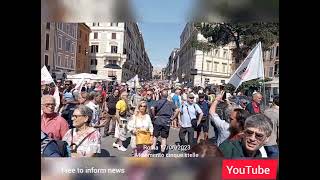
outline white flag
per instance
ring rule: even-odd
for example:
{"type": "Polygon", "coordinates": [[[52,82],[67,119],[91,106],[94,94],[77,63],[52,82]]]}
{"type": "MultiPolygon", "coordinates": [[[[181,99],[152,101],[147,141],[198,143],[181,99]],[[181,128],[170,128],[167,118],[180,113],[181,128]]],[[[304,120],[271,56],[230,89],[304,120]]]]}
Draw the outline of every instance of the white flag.
{"type": "Polygon", "coordinates": [[[54,91],[53,97],[55,98],[56,104],[55,108],[55,112],[58,112],[58,109],[60,105],[60,101],[59,90],[57,86],[55,88],[55,93],[54,91]]]}
{"type": "Polygon", "coordinates": [[[79,91],[80,93],[82,86],[83,88],[83,85],[85,81],[84,82],[84,77],[79,81],[77,82],[75,88],[74,89],[79,91]]]}
{"type": "Polygon", "coordinates": [[[45,67],[47,66],[43,66],[43,68],[41,70],[41,85],[53,83],[51,82],[55,82],[54,81],[49,72],[47,68],[45,67]]]}
{"type": "Polygon", "coordinates": [[[249,54],[231,77],[227,83],[231,84],[236,87],[236,90],[243,82],[248,81],[254,79],[260,78],[264,78],[264,73],[263,58],[262,53],[261,42],[259,42],[255,47],[249,54]]]}

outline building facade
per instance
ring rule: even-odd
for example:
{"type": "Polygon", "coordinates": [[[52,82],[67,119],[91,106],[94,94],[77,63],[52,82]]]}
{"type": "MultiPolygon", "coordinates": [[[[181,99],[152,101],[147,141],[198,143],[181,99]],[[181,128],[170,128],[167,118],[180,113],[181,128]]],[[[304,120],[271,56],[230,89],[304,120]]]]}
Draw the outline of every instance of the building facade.
{"type": "Polygon", "coordinates": [[[84,23],[78,23],[77,30],[77,35],[76,58],[76,73],[90,73],[89,54],[89,36],[91,32],[91,29],[84,23]]]}
{"type": "Polygon", "coordinates": [[[63,23],[59,22],[57,23],[53,23],[55,24],[54,37],[54,63],[52,73],[53,77],[56,77],[56,79],[60,79],[65,78],[67,74],[75,74],[76,72],[76,62],[75,64],[76,58],[77,36],[78,24],[76,23],[63,23]]]}
{"type": "Polygon", "coordinates": [[[92,73],[108,77],[118,81],[119,82],[125,82],[133,77],[138,74],[140,79],[150,79],[152,76],[152,66],[145,50],[142,36],[136,23],[112,23],[108,22],[104,23],[95,22],[93,23],[85,23],[90,27],[91,31],[89,40],[90,50],[90,73],[92,73]]]}
{"type": "Polygon", "coordinates": [[[193,23],[187,23],[180,37],[180,48],[178,53],[179,59],[178,57],[177,65],[175,70],[179,80],[179,82],[187,83],[193,86],[205,86],[211,84],[222,84],[226,82],[230,77],[231,73],[232,55],[232,45],[228,45],[224,47],[220,47],[215,49],[211,49],[210,52],[205,52],[198,50],[192,46],[192,40],[195,39],[199,41],[207,41],[200,32],[198,32],[193,23]],[[195,76],[190,72],[197,70],[195,76]]]}
{"type": "Polygon", "coordinates": [[[45,65],[49,71],[51,73],[54,66],[54,60],[53,62],[54,56],[54,34],[55,24],[53,23],[48,23],[45,22],[41,23],[41,68],[45,65]]]}

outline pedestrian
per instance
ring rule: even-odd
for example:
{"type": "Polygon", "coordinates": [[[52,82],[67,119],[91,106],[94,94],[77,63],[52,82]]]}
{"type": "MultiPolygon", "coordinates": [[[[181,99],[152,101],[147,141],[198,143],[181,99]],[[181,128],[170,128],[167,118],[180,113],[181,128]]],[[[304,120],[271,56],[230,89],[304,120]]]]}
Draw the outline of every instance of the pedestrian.
{"type": "Polygon", "coordinates": [[[60,116],[56,113],[54,111],[56,103],[55,104],[55,99],[53,96],[49,95],[46,95],[42,96],[41,101],[42,109],[43,113],[41,117],[41,130],[45,133],[51,138],[57,140],[61,140],[69,128],[69,126],[67,122],[64,118],[60,116]]]}
{"type": "Polygon", "coordinates": [[[260,104],[262,100],[262,96],[261,93],[257,92],[255,93],[253,93],[252,100],[246,107],[246,110],[251,114],[256,114],[261,113],[261,111],[260,104]]]}
{"type": "Polygon", "coordinates": [[[188,145],[192,146],[194,143],[194,131],[200,123],[203,116],[203,113],[199,105],[194,102],[194,95],[190,93],[188,96],[187,102],[186,102],[182,105],[181,112],[181,116],[180,120],[181,120],[179,123],[181,127],[179,132],[179,136],[180,142],[182,145],[188,145]],[[186,143],[185,136],[187,132],[188,134],[188,143],[186,143]]]}
{"type": "Polygon", "coordinates": [[[202,132],[203,132],[203,136],[205,141],[208,140],[209,124],[209,111],[210,105],[206,99],[205,101],[205,96],[202,92],[202,94],[199,94],[199,100],[197,104],[198,104],[202,111],[203,112],[203,116],[200,123],[197,127],[196,129],[197,133],[197,143],[201,142],[200,141],[200,137],[202,132]]]}
{"type": "Polygon", "coordinates": [[[73,119],[73,126],[76,127],[71,129],[64,135],[63,140],[67,142],[71,148],[71,157],[92,157],[96,155],[97,153],[101,153],[101,138],[100,134],[98,130],[92,127],[90,127],[90,122],[92,118],[93,114],[93,111],[88,107],[84,105],[80,105],[74,110],[72,121],[73,119]]]}
{"type": "Polygon", "coordinates": [[[270,118],[273,124],[272,133],[268,141],[265,146],[266,152],[268,155],[268,157],[278,157],[279,153],[278,143],[279,141],[279,96],[275,96],[274,98],[273,96],[273,103],[271,107],[264,112],[265,115],[270,118]]]}
{"type": "Polygon", "coordinates": [[[113,143],[113,147],[116,148],[121,151],[125,151],[127,150],[123,145],[123,141],[127,140],[126,139],[127,131],[127,121],[129,108],[128,107],[128,93],[125,91],[123,91],[120,96],[120,100],[117,102],[116,107],[116,121],[115,134],[116,142],[113,143]]]}
{"type": "MultiPolygon", "coordinates": [[[[182,105],[182,102],[180,94],[181,94],[181,87],[177,87],[174,94],[172,98],[172,102],[180,109],[182,105]]],[[[172,121],[172,127],[174,128],[178,128],[178,125],[177,125],[179,121],[178,119],[180,119],[178,114],[178,117],[172,121]]]]}
{"type": "Polygon", "coordinates": [[[156,101],[154,99],[154,94],[152,89],[149,89],[147,92],[146,97],[146,101],[148,108],[148,113],[150,116],[153,123],[154,119],[154,118],[152,114],[152,110],[151,110],[155,105],[156,101]]]}
{"type": "Polygon", "coordinates": [[[49,136],[42,131],[41,132],[41,156],[44,157],[61,157],[62,155],[60,153],[59,148],[57,144],[55,141],[48,137],[49,136]]]}
{"type": "Polygon", "coordinates": [[[143,100],[144,99],[142,95],[140,94],[142,93],[141,88],[136,88],[136,93],[131,96],[130,101],[130,106],[132,111],[134,111],[136,108],[139,102],[143,100]]]}
{"type": "Polygon", "coordinates": [[[90,123],[90,126],[94,127],[99,125],[100,123],[100,107],[99,105],[102,101],[102,97],[101,93],[92,91],[89,95],[89,100],[90,100],[88,104],[85,105],[90,108],[93,112],[92,116],[91,116],[92,118],[89,123],[90,123]]]}
{"type": "Polygon", "coordinates": [[[155,105],[153,109],[152,107],[152,113],[155,118],[154,125],[154,136],[153,143],[151,147],[151,150],[155,150],[157,139],[160,135],[161,137],[161,153],[165,154],[166,147],[167,143],[167,139],[169,135],[171,121],[178,116],[179,112],[179,108],[172,103],[172,102],[168,101],[168,91],[166,90],[162,90],[161,93],[161,98],[155,105]]]}
{"type": "Polygon", "coordinates": [[[273,126],[271,121],[268,117],[263,114],[257,114],[248,117],[245,122],[244,129],[244,136],[239,140],[234,141],[232,140],[227,140],[222,143],[219,147],[220,149],[223,153],[225,158],[235,158],[252,157],[259,158],[263,157],[259,149],[267,142],[272,132],[272,126],[273,126]]]}
{"type": "Polygon", "coordinates": [[[104,129],[104,137],[111,135],[114,135],[116,119],[115,114],[116,116],[116,105],[119,100],[119,90],[114,90],[113,94],[112,95],[107,97],[106,100],[106,106],[107,118],[106,123],[104,129]]]}
{"type": "Polygon", "coordinates": [[[78,101],[80,105],[85,105],[89,103],[90,101],[90,97],[89,93],[85,92],[81,92],[78,97],[78,101]]]}
{"type": "Polygon", "coordinates": [[[147,105],[146,101],[141,101],[138,105],[131,119],[128,123],[128,130],[131,134],[131,145],[133,148],[135,157],[147,157],[150,153],[150,147],[152,143],[153,127],[150,116],[147,112],[147,105]],[[140,144],[136,144],[140,134],[139,133],[149,134],[149,142],[138,142],[140,144]]]}

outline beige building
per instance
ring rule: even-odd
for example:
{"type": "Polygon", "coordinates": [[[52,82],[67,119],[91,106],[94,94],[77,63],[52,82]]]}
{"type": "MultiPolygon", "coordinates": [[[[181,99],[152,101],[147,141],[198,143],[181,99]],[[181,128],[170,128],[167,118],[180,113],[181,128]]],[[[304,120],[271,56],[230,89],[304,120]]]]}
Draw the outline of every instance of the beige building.
{"type": "Polygon", "coordinates": [[[53,62],[54,56],[54,43],[55,25],[54,23],[50,23],[42,22],[41,25],[41,69],[45,64],[50,73],[52,70],[54,66],[54,60],[53,62]]]}
{"type": "Polygon", "coordinates": [[[90,69],[92,73],[104,76],[115,79],[119,82],[125,82],[133,77],[138,74],[140,78],[145,79],[150,79],[152,75],[152,66],[145,50],[144,43],[142,36],[136,23],[112,23],[108,22],[104,23],[95,22],[93,23],[86,23],[92,31],[90,35],[89,41],[90,47],[90,69]]]}
{"type": "Polygon", "coordinates": [[[77,51],[76,60],[76,73],[90,73],[89,54],[89,36],[91,32],[91,29],[84,23],[78,23],[77,30],[77,46],[76,53],[77,51]]]}
{"type": "Polygon", "coordinates": [[[232,55],[232,50],[231,52],[232,45],[217,48],[205,53],[192,47],[191,43],[193,38],[195,38],[199,41],[207,41],[202,34],[198,32],[193,23],[187,23],[180,37],[180,48],[178,54],[179,58],[178,58],[176,70],[174,70],[179,79],[179,82],[184,82],[189,84],[195,86],[199,85],[204,86],[208,84],[222,84],[226,82],[230,77],[231,73],[232,55]],[[191,75],[192,68],[197,70],[197,75],[191,75]]]}

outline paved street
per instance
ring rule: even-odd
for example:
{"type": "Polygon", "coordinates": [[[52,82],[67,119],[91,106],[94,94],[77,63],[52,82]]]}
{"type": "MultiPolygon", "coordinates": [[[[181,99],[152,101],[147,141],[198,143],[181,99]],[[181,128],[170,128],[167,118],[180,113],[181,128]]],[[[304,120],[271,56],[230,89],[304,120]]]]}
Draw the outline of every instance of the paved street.
{"type": "MultiPolygon", "coordinates": [[[[130,143],[130,136],[124,144],[124,145],[127,149],[127,151],[125,152],[120,151],[116,148],[114,148],[112,147],[113,141],[114,143],[116,139],[112,136],[106,136],[108,137],[103,137],[101,140],[101,150],[103,155],[101,156],[116,157],[131,157],[132,149],[129,143],[130,143]]],[[[173,149],[168,151],[169,154],[179,154],[184,153],[180,151],[173,145],[176,145],[176,143],[179,143],[179,138],[178,133],[179,135],[179,129],[177,129],[171,128],[167,144],[173,149]]],[[[209,138],[210,138],[214,137],[214,132],[213,134],[212,126],[210,126],[209,131],[209,138]]],[[[101,127],[101,135],[103,131],[103,130],[101,127]]],[[[160,143],[161,138],[158,139],[159,143],[160,143]]],[[[158,147],[160,150],[160,145],[158,147]]],[[[187,137],[186,135],[186,139],[187,141],[187,137]]]]}

